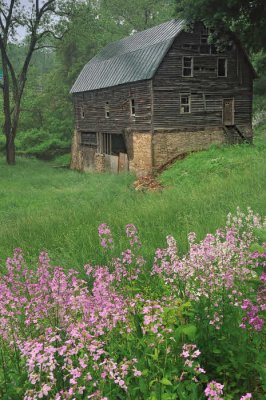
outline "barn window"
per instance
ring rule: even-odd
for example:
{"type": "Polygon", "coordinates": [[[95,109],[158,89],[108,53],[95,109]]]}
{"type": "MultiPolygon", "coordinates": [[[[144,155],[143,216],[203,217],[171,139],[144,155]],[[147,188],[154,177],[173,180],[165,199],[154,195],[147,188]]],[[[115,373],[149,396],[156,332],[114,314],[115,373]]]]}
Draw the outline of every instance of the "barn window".
{"type": "Polygon", "coordinates": [[[108,133],[102,133],[100,137],[100,152],[104,154],[111,154],[112,142],[112,135],[108,133]]]}
{"type": "Polygon", "coordinates": [[[109,102],[106,102],[105,105],[105,118],[110,118],[110,109],[109,102]]]}
{"type": "Polygon", "coordinates": [[[136,114],[135,99],[131,98],[133,99],[130,99],[130,114],[131,116],[135,116],[136,114]]]}
{"type": "Polygon", "coordinates": [[[227,77],[227,59],[225,58],[218,58],[217,64],[218,62],[217,73],[218,77],[227,77]]]}
{"type": "Polygon", "coordinates": [[[191,96],[188,94],[182,94],[180,97],[180,113],[182,114],[186,113],[190,113],[191,111],[191,96]]]}
{"type": "Polygon", "coordinates": [[[185,77],[192,77],[193,75],[193,57],[183,57],[182,75],[185,77]]]}
{"type": "Polygon", "coordinates": [[[84,106],[81,106],[80,111],[81,118],[84,119],[85,117],[85,113],[84,106]]]}
{"type": "Polygon", "coordinates": [[[209,29],[205,27],[202,27],[200,37],[200,43],[203,44],[208,44],[209,29]]]}
{"type": "Polygon", "coordinates": [[[82,145],[93,146],[97,146],[97,137],[95,132],[81,132],[81,143],[82,145]]]}

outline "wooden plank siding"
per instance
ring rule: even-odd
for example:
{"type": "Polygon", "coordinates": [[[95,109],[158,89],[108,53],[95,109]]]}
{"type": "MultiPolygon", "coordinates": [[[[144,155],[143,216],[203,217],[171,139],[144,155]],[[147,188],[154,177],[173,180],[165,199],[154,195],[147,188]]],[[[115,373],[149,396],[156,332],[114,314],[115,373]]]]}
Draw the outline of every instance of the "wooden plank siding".
{"type": "Polygon", "coordinates": [[[122,134],[127,127],[135,131],[150,131],[151,127],[151,108],[150,81],[141,81],[139,82],[121,85],[114,88],[109,88],[88,92],[74,94],[74,103],[76,127],[77,131],[82,131],[103,132],[115,134],[122,134]],[[135,98],[136,116],[130,116],[130,99],[135,98]],[[109,104],[109,110],[110,114],[109,118],[105,118],[105,105],[107,101],[109,104]],[[82,110],[85,116],[82,119],[82,110]]]}
{"type": "Polygon", "coordinates": [[[252,112],[252,95],[253,81],[250,69],[241,50],[235,45],[231,51],[219,54],[200,54],[197,49],[200,45],[200,34],[196,30],[194,33],[182,32],[175,40],[156,73],[152,81],[142,81],[94,91],[74,94],[74,103],[76,127],[77,131],[105,132],[116,134],[122,134],[126,128],[134,131],[165,130],[198,130],[211,127],[221,127],[223,123],[223,98],[234,98],[235,112],[235,124],[241,126],[251,124],[252,112]],[[194,70],[193,77],[182,77],[182,56],[194,56],[194,70]],[[191,114],[180,114],[180,94],[191,94],[191,114]],[[227,77],[217,77],[217,61],[219,57],[227,57],[227,77]],[[135,117],[130,116],[130,98],[135,98],[136,113],[135,117]],[[105,105],[107,101],[109,104],[110,118],[105,118],[105,105]],[[192,45],[195,49],[187,49],[187,45],[192,45]]]}
{"type": "Polygon", "coordinates": [[[251,71],[240,49],[234,46],[231,51],[218,54],[200,54],[199,50],[200,42],[200,36],[199,32],[192,33],[182,32],[175,40],[156,73],[153,79],[153,130],[194,130],[207,129],[213,127],[221,127],[223,123],[223,98],[235,98],[235,125],[244,125],[251,124],[252,108],[252,76],[251,71]],[[192,56],[194,60],[194,70],[193,77],[182,77],[182,60],[183,56],[192,56]],[[191,113],[185,114],[180,113],[180,94],[191,94],[191,113]],[[217,77],[218,58],[227,58],[227,77],[217,77]],[[194,48],[187,48],[190,44],[194,48]]]}

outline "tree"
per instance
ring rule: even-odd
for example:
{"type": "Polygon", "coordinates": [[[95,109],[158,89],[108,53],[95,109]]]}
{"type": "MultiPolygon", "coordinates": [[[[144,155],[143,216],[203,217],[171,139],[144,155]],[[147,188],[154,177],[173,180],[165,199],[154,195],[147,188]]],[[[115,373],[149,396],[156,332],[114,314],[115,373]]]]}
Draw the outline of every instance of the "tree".
{"type": "Polygon", "coordinates": [[[229,29],[237,33],[245,47],[250,51],[257,51],[262,49],[266,50],[266,4],[265,0],[181,0],[177,0],[177,12],[180,16],[189,21],[193,21],[200,20],[204,22],[207,27],[218,29],[229,29]]]}
{"type": "Polygon", "coordinates": [[[173,18],[175,10],[175,0],[134,0],[136,1],[128,0],[100,0],[101,6],[108,10],[111,17],[121,25],[126,25],[135,30],[140,31],[151,27],[173,18]]]}
{"type": "Polygon", "coordinates": [[[4,132],[6,139],[6,159],[8,164],[15,164],[15,140],[17,132],[21,108],[21,102],[26,83],[29,68],[34,52],[45,47],[50,46],[50,38],[57,39],[61,37],[64,32],[64,24],[58,24],[58,18],[65,18],[73,12],[73,8],[74,2],[67,1],[49,0],[44,1],[38,0],[30,0],[28,7],[24,6],[20,0],[0,0],[0,49],[3,73],[3,83],[0,85],[3,90],[4,132]],[[26,30],[27,36],[26,49],[21,68],[17,71],[13,60],[10,53],[10,42],[15,41],[17,36],[18,28],[26,30]]]}

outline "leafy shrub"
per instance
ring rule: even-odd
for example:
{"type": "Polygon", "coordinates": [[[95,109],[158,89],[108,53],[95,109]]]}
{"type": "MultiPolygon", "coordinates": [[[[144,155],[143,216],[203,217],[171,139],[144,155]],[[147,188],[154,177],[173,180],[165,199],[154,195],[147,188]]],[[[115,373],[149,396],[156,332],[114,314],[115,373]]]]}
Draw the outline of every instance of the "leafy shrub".
{"type": "Polygon", "coordinates": [[[105,223],[99,227],[100,242],[104,251],[111,256],[108,266],[85,265],[86,280],[82,279],[74,269],[66,272],[60,267],[51,267],[47,253],[41,253],[37,269],[33,271],[26,266],[21,250],[17,249],[13,257],[7,260],[5,270],[0,280],[0,328],[2,363],[0,377],[0,398],[11,398],[15,393],[26,400],[41,398],[52,399],[102,399],[197,400],[205,397],[209,399],[260,399],[266,394],[265,379],[265,350],[264,345],[266,300],[265,243],[257,243],[257,232],[265,228],[259,217],[251,211],[246,216],[238,210],[236,217],[229,214],[226,228],[217,230],[216,235],[207,235],[203,241],[197,244],[195,234],[189,234],[190,251],[185,257],[179,259],[177,246],[173,237],[167,236],[167,249],[157,249],[151,271],[141,255],[141,243],[134,225],[127,225],[126,232],[130,246],[118,257],[114,257],[115,246],[111,231],[105,223]]]}
{"type": "Polygon", "coordinates": [[[264,96],[256,96],[254,100],[254,106],[253,121],[253,125],[255,128],[262,124],[266,122],[266,97],[264,96]]]}
{"type": "Polygon", "coordinates": [[[22,155],[33,156],[38,158],[47,160],[52,159],[58,155],[64,154],[70,151],[70,144],[69,140],[66,140],[54,135],[49,132],[42,129],[31,129],[31,130],[20,132],[17,137],[16,146],[18,155],[22,155]]]}
{"type": "MultiPolygon", "coordinates": [[[[34,157],[44,160],[51,160],[58,156],[64,155],[70,152],[71,144],[70,139],[65,139],[59,136],[60,135],[55,135],[43,129],[31,129],[26,131],[18,133],[15,144],[16,144],[16,149],[17,155],[21,155],[25,156],[34,157]]],[[[5,136],[0,134],[0,152],[4,152],[5,146],[5,136]]]]}

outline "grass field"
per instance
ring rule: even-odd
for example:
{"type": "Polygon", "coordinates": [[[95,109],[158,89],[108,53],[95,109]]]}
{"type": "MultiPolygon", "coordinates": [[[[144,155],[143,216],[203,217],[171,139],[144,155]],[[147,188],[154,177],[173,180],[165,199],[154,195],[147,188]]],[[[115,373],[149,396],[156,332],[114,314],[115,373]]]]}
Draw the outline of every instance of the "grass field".
{"type": "Polygon", "coordinates": [[[35,259],[40,251],[44,249],[48,250],[53,263],[79,269],[87,262],[104,262],[105,257],[99,248],[97,229],[98,225],[104,222],[110,225],[118,244],[117,251],[123,249],[126,243],[123,236],[124,226],[128,223],[134,223],[139,230],[144,246],[146,257],[152,257],[154,250],[165,245],[165,236],[172,233],[177,239],[181,254],[187,250],[187,233],[194,230],[200,239],[208,232],[213,232],[217,228],[224,225],[227,213],[235,211],[238,205],[244,210],[249,206],[256,212],[266,215],[266,125],[256,129],[255,146],[246,145],[214,147],[207,151],[193,154],[184,160],[178,162],[159,177],[165,188],[162,192],[146,193],[135,192],[132,186],[135,177],[129,175],[91,174],[84,174],[64,169],[54,168],[51,164],[29,159],[18,159],[17,165],[13,167],[6,166],[4,160],[0,160],[0,260],[12,254],[14,247],[21,247],[29,259],[35,259]]]}

